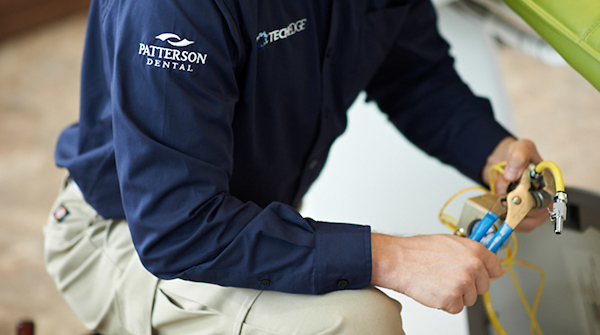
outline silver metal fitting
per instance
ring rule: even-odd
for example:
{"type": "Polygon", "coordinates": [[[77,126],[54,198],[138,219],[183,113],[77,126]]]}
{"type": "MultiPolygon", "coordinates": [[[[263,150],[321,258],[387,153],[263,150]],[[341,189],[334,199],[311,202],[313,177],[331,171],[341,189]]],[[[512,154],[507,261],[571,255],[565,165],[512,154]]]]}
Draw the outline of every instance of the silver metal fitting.
{"type": "MultiPolygon", "coordinates": [[[[543,177],[542,173],[539,173],[535,171],[535,166],[530,165],[528,168],[529,170],[530,176],[532,183],[541,183],[542,181],[543,177]]],[[[537,184],[536,186],[538,186],[537,184]]]]}
{"type": "Polygon", "coordinates": [[[567,210],[567,203],[568,201],[566,192],[557,192],[554,198],[553,210],[550,213],[550,220],[554,223],[555,227],[555,234],[561,234],[563,227],[564,221],[566,220],[567,210]]]}

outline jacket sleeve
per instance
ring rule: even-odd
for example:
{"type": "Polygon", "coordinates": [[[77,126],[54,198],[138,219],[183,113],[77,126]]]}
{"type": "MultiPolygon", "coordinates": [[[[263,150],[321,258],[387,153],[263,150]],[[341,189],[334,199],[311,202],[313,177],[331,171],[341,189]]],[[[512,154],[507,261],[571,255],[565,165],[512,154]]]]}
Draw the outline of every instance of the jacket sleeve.
{"type": "Polygon", "coordinates": [[[342,288],[362,288],[370,283],[371,270],[370,231],[366,226],[320,222],[303,217],[292,207],[276,202],[262,208],[251,202],[243,202],[228,193],[233,164],[233,134],[231,126],[239,93],[236,77],[244,51],[238,30],[226,8],[220,1],[172,1],[117,1],[108,9],[104,25],[107,58],[112,76],[110,80],[112,100],[115,155],[123,204],[135,247],[145,267],[157,276],[166,279],[176,278],[231,286],[299,293],[319,294],[342,288]]]}
{"type": "Polygon", "coordinates": [[[448,53],[449,46],[440,36],[436,27],[436,17],[434,9],[429,1],[413,1],[406,21],[403,25],[399,35],[382,66],[370,81],[367,87],[367,99],[376,101],[382,111],[386,113],[395,126],[412,142],[427,153],[456,168],[471,179],[481,183],[481,172],[488,156],[502,139],[511,135],[495,121],[490,104],[486,99],[476,97],[457,75],[453,66],[453,60],[448,53]]]}

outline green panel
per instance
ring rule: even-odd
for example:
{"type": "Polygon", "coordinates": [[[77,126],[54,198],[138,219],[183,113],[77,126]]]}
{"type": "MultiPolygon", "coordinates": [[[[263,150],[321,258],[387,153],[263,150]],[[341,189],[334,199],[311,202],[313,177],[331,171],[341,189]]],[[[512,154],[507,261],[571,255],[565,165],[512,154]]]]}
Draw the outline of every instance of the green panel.
{"type": "Polygon", "coordinates": [[[586,41],[590,46],[592,48],[596,50],[596,51],[600,51],[600,28],[598,28],[588,36],[586,41]]]}
{"type": "Polygon", "coordinates": [[[600,0],[536,0],[503,0],[551,45],[557,50],[570,65],[587,79],[594,87],[600,91],[600,0]]]}
{"type": "Polygon", "coordinates": [[[600,23],[600,0],[535,0],[530,2],[537,5],[540,8],[544,10],[547,14],[563,24],[567,28],[577,35],[583,37],[590,27],[596,24],[600,23]]]}

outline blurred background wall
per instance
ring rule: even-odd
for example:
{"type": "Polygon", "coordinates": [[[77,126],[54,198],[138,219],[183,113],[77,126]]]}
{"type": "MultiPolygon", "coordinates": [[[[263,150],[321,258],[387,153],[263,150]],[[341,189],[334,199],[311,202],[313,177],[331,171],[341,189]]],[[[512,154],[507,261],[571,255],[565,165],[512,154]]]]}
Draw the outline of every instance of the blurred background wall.
{"type": "MultiPolygon", "coordinates": [[[[54,167],[53,156],[54,144],[61,129],[77,120],[80,65],[86,24],[85,1],[0,0],[0,276],[0,334],[11,334],[18,318],[32,318],[36,322],[37,334],[85,334],[86,332],[58,294],[44,268],[42,256],[42,229],[64,172],[54,167]]],[[[597,147],[600,143],[600,94],[578,74],[568,67],[554,67],[543,64],[518,50],[499,45],[498,58],[505,89],[508,94],[518,136],[534,139],[544,158],[553,160],[561,167],[566,184],[600,192],[600,157],[597,147]]],[[[423,202],[428,199],[410,199],[405,201],[423,202]]],[[[437,211],[443,203],[431,205],[437,211]]],[[[434,190],[436,185],[428,185],[434,190]]]]}
{"type": "Polygon", "coordinates": [[[0,0],[0,39],[9,38],[14,35],[49,23],[58,20],[72,14],[86,10],[89,5],[89,0],[0,0]]]}

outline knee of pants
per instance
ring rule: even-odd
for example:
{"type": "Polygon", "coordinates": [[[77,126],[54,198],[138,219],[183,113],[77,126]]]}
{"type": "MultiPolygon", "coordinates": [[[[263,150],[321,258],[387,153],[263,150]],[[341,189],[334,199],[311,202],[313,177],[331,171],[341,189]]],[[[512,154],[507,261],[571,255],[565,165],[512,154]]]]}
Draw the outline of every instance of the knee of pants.
{"type": "Polygon", "coordinates": [[[336,310],[323,311],[324,315],[331,314],[331,323],[327,328],[331,327],[331,332],[327,331],[327,333],[335,334],[339,333],[348,334],[380,334],[384,335],[393,334],[404,334],[402,329],[401,306],[399,302],[390,298],[382,292],[375,288],[370,287],[362,290],[354,291],[333,292],[336,293],[344,293],[351,292],[347,298],[342,298],[342,305],[338,305],[336,310]]]}
{"type": "Polygon", "coordinates": [[[245,321],[242,334],[249,335],[265,333],[290,334],[391,334],[404,334],[402,327],[401,313],[401,305],[374,287],[369,287],[361,290],[340,291],[318,296],[305,296],[289,295],[273,292],[264,292],[256,301],[252,307],[245,321]]]}

